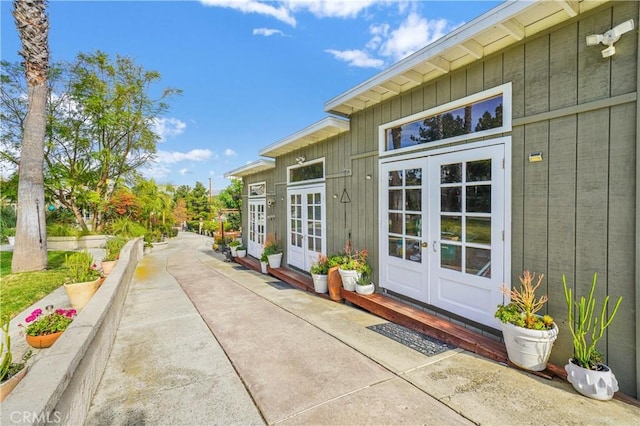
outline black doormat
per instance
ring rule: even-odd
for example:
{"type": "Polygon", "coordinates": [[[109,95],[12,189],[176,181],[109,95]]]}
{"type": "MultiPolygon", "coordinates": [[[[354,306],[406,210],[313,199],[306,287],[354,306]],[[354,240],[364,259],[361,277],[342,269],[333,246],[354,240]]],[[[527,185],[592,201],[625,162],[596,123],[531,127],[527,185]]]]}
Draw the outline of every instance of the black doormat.
{"type": "Polygon", "coordinates": [[[266,283],[271,286],[279,290],[286,290],[295,289],[297,288],[285,282],[281,281],[267,281],[266,283]]]}
{"type": "Polygon", "coordinates": [[[424,334],[415,331],[401,325],[389,322],[370,326],[368,328],[396,341],[421,353],[427,356],[433,356],[454,348],[455,346],[445,343],[424,334]]]}

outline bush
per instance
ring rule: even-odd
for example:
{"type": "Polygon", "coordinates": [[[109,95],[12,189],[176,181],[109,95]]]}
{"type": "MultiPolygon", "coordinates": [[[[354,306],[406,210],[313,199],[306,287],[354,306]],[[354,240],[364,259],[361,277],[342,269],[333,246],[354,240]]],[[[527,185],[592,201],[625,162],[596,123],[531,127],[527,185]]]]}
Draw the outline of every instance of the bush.
{"type": "Polygon", "coordinates": [[[106,229],[110,234],[127,238],[129,239],[143,236],[148,232],[144,226],[125,218],[121,218],[109,224],[106,229]]]}
{"type": "Polygon", "coordinates": [[[106,254],[104,260],[107,261],[113,261],[119,259],[120,252],[128,240],[125,238],[120,236],[116,236],[116,237],[109,239],[106,244],[106,254]]]}
{"type": "Polygon", "coordinates": [[[55,223],[47,226],[47,236],[56,237],[60,237],[77,236],[77,230],[73,227],[66,224],[59,223],[55,223]]]}

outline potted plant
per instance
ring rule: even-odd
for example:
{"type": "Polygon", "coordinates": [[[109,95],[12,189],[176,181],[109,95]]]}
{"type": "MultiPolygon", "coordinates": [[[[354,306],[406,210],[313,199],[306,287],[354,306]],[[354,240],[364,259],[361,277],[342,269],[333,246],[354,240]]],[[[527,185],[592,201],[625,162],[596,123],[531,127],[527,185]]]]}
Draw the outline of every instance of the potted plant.
{"type": "Polygon", "coordinates": [[[617,380],[609,367],[602,363],[602,356],[596,347],[597,342],[602,338],[606,329],[612,322],[622,301],[622,297],[619,297],[610,315],[607,316],[609,295],[605,297],[602,307],[599,311],[595,311],[596,302],[594,295],[598,275],[594,273],[591,287],[588,297],[581,296],[578,301],[574,300],[572,289],[567,287],[565,275],[563,275],[563,285],[568,312],[568,325],[573,338],[574,352],[573,356],[565,367],[568,380],[579,393],[598,400],[609,400],[619,388],[617,380]]]}
{"type": "Polygon", "coordinates": [[[535,314],[541,310],[548,299],[546,295],[536,298],[535,292],[541,284],[544,275],[540,274],[534,286],[535,274],[525,270],[520,278],[521,287],[510,290],[503,284],[502,293],[511,298],[507,305],[499,305],[495,315],[502,323],[502,330],[509,360],[515,365],[524,369],[535,371],[541,371],[545,369],[551,352],[552,346],[558,335],[558,328],[551,316],[547,315],[542,316],[535,314]]]}
{"type": "Polygon", "coordinates": [[[234,257],[237,257],[237,251],[238,247],[242,245],[241,241],[237,240],[238,239],[233,239],[233,240],[229,242],[228,247],[229,247],[231,251],[231,255],[234,257]]]}
{"type": "Polygon", "coordinates": [[[270,269],[271,268],[280,268],[283,254],[279,242],[275,238],[269,237],[265,243],[263,253],[267,254],[270,269]]]}
{"type": "Polygon", "coordinates": [[[314,287],[315,292],[320,293],[327,293],[328,289],[328,282],[329,260],[325,255],[319,254],[316,262],[314,262],[310,268],[310,272],[312,275],[314,287]]]}
{"type": "Polygon", "coordinates": [[[261,267],[261,271],[263,274],[267,274],[268,272],[268,268],[267,270],[268,264],[268,258],[267,254],[266,254],[263,249],[263,253],[261,255],[260,259],[261,267]]]}
{"type": "Polygon", "coordinates": [[[73,308],[78,309],[83,308],[97,290],[101,282],[101,275],[97,267],[93,262],[93,256],[86,250],[82,252],[76,252],[70,255],[65,256],[65,267],[67,268],[69,275],[64,285],[65,291],[73,308]]]}
{"type": "Polygon", "coordinates": [[[369,274],[367,273],[362,273],[358,280],[356,284],[356,291],[358,294],[367,295],[373,294],[375,290],[375,287],[373,283],[369,274]]]}
{"type": "Polygon", "coordinates": [[[9,321],[5,321],[0,328],[4,335],[4,342],[0,344],[0,352],[2,355],[2,359],[0,365],[0,402],[4,400],[8,395],[23,378],[27,371],[27,362],[32,354],[31,350],[27,351],[19,363],[14,363],[11,348],[11,338],[9,332],[9,321]]]}
{"type": "Polygon", "coordinates": [[[72,322],[77,313],[76,309],[54,309],[53,305],[46,306],[46,312],[39,308],[34,310],[24,321],[29,324],[26,327],[20,324],[26,336],[27,343],[37,349],[50,347],[60,336],[72,322]]]}
{"type": "Polygon", "coordinates": [[[365,274],[369,275],[371,271],[370,267],[367,263],[368,254],[367,250],[353,251],[349,245],[345,248],[345,255],[339,269],[343,287],[349,291],[356,291],[356,284],[361,275],[365,274]]]}
{"type": "Polygon", "coordinates": [[[111,238],[107,241],[105,246],[106,252],[105,256],[101,263],[103,273],[107,275],[110,273],[119,258],[121,249],[126,245],[127,241],[124,237],[116,236],[117,237],[111,238]]]}
{"type": "Polygon", "coordinates": [[[239,245],[236,250],[237,254],[237,257],[242,258],[246,257],[247,252],[247,248],[243,245],[239,245]]]}

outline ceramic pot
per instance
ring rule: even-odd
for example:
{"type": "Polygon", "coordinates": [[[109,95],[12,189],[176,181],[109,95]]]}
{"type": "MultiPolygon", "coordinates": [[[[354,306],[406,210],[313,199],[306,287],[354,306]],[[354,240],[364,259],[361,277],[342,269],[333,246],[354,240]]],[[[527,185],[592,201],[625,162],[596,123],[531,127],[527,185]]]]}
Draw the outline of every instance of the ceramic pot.
{"type": "Polygon", "coordinates": [[[8,236],[7,238],[10,245],[13,246],[14,246],[15,242],[15,237],[13,236],[8,236]]]}
{"type": "Polygon", "coordinates": [[[343,299],[341,295],[342,282],[338,265],[329,269],[328,274],[328,289],[331,300],[341,302],[343,299]]]}
{"type": "Polygon", "coordinates": [[[327,293],[328,289],[328,275],[318,274],[312,274],[315,292],[320,293],[327,293]]]}
{"type": "Polygon", "coordinates": [[[570,359],[568,363],[565,367],[567,374],[567,380],[571,383],[575,390],[581,394],[594,399],[601,400],[611,400],[615,392],[619,390],[617,379],[609,367],[603,364],[598,364],[599,370],[586,369],[576,364],[570,359]]]}
{"type": "Polygon", "coordinates": [[[242,258],[246,257],[247,251],[248,250],[237,250],[237,257],[242,258]]]}
{"type": "Polygon", "coordinates": [[[356,287],[356,291],[358,294],[367,295],[373,294],[375,290],[375,287],[373,283],[370,283],[366,285],[357,284],[356,287]]]}
{"type": "Polygon", "coordinates": [[[339,269],[339,273],[342,281],[342,285],[346,290],[354,292],[356,289],[357,282],[360,276],[360,273],[354,270],[345,270],[339,269]]]}
{"type": "Polygon", "coordinates": [[[17,385],[27,373],[28,368],[26,365],[24,368],[7,380],[0,384],[0,402],[4,400],[9,394],[17,385]]]}
{"type": "Polygon", "coordinates": [[[283,254],[281,253],[275,253],[277,254],[268,255],[269,267],[272,268],[280,268],[283,254]]]}
{"type": "Polygon", "coordinates": [[[261,271],[263,274],[267,274],[268,272],[268,268],[267,270],[268,264],[268,262],[262,262],[261,260],[261,271]]]}
{"type": "Polygon", "coordinates": [[[102,261],[101,264],[102,270],[104,274],[105,275],[109,275],[109,274],[113,269],[114,268],[117,261],[113,260],[115,261],[102,261]]]}
{"type": "Polygon", "coordinates": [[[63,332],[58,332],[50,334],[39,336],[34,336],[26,335],[26,340],[28,344],[34,348],[40,349],[49,347],[61,336],[63,332]]]}
{"type": "Polygon", "coordinates": [[[229,246],[231,253],[232,257],[237,257],[237,247],[239,246],[229,246]]]}
{"type": "Polygon", "coordinates": [[[64,284],[65,291],[72,307],[76,309],[82,309],[96,292],[101,283],[101,278],[99,278],[94,281],[84,282],[80,283],[64,284]]]}
{"type": "Polygon", "coordinates": [[[550,355],[553,343],[557,337],[559,329],[555,323],[552,330],[534,330],[516,326],[508,323],[502,323],[503,335],[509,360],[514,364],[521,368],[533,371],[542,371],[546,369],[546,365],[550,355]]]}

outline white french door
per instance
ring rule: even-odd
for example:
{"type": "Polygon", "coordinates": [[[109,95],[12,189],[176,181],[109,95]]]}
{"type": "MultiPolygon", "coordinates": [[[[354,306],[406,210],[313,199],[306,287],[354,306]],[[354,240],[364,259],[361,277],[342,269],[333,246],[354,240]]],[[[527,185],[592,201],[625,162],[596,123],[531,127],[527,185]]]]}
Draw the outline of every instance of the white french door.
{"type": "Polygon", "coordinates": [[[258,258],[261,256],[265,240],[266,230],[266,203],[264,198],[259,199],[250,199],[248,202],[248,225],[249,229],[248,236],[248,245],[247,250],[249,255],[258,258]]]}
{"type": "Polygon", "coordinates": [[[505,278],[506,246],[504,238],[507,198],[505,191],[505,145],[494,145],[485,147],[446,153],[421,158],[382,164],[381,209],[380,279],[382,287],[486,325],[497,327],[497,321],[493,316],[496,306],[502,302],[501,286],[505,278]]]}
{"type": "Polygon", "coordinates": [[[314,186],[293,188],[288,188],[288,228],[287,263],[308,272],[313,262],[318,259],[318,254],[326,252],[326,228],[325,189],[323,184],[314,186]]]}

